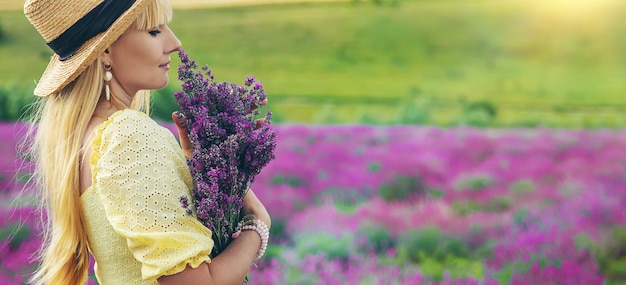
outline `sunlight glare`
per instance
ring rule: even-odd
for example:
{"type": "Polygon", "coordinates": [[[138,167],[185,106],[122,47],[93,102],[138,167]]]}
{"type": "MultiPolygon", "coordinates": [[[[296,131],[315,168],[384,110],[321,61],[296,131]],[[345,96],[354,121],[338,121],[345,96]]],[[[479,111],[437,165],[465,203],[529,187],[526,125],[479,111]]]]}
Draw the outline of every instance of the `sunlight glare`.
{"type": "Polygon", "coordinates": [[[543,13],[554,16],[580,18],[586,18],[608,9],[614,4],[620,2],[616,0],[536,0],[537,8],[543,13]]]}

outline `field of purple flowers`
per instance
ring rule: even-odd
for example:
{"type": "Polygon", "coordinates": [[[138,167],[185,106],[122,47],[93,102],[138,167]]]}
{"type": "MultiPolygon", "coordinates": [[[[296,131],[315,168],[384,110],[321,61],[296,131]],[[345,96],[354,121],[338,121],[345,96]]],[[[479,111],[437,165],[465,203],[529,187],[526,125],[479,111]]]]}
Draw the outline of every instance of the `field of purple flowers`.
{"type": "MultiPolygon", "coordinates": [[[[481,129],[398,126],[381,127],[360,125],[339,126],[277,125],[277,155],[257,179],[253,188],[273,216],[272,238],[266,256],[249,275],[252,284],[624,284],[626,278],[626,130],[481,129]]],[[[30,204],[28,189],[19,194],[27,173],[16,171],[21,165],[15,150],[19,127],[5,123],[0,130],[0,284],[23,284],[23,275],[33,271],[29,256],[39,247],[37,219],[38,214],[30,204]]]]}

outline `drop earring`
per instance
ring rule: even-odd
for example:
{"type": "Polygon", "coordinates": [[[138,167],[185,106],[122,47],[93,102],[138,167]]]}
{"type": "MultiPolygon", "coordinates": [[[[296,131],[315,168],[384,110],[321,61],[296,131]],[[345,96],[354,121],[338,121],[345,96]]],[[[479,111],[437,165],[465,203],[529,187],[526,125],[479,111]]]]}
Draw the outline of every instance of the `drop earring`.
{"type": "Polygon", "coordinates": [[[112,78],[111,68],[112,70],[112,68],[109,62],[108,62],[104,64],[105,72],[104,76],[105,84],[105,92],[106,100],[109,101],[110,101],[110,88],[109,83],[112,78]]]}

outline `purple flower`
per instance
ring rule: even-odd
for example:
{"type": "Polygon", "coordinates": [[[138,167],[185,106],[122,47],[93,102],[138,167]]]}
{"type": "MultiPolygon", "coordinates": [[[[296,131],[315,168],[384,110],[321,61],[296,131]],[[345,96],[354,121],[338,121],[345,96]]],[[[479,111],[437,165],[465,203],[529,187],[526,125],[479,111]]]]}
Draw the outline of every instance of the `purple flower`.
{"type": "MultiPolygon", "coordinates": [[[[267,111],[265,123],[255,131],[255,119],[259,114],[257,109],[267,96],[261,83],[256,81],[251,75],[247,77],[243,86],[227,82],[215,83],[212,70],[205,66],[198,71],[198,65],[182,50],[178,50],[181,61],[177,77],[182,81],[182,91],[174,94],[184,118],[181,122],[187,133],[193,148],[192,156],[187,160],[191,174],[196,183],[192,199],[198,218],[205,226],[213,231],[214,246],[212,256],[218,255],[229,244],[235,226],[239,220],[244,197],[249,187],[260,172],[274,157],[276,142],[274,130],[270,127],[271,113],[267,111]]],[[[189,202],[181,197],[182,208],[189,209],[189,202]]]]}
{"type": "Polygon", "coordinates": [[[183,208],[186,209],[186,214],[188,215],[192,215],[193,213],[191,209],[188,207],[190,206],[188,197],[187,196],[183,196],[179,198],[183,208]]]}

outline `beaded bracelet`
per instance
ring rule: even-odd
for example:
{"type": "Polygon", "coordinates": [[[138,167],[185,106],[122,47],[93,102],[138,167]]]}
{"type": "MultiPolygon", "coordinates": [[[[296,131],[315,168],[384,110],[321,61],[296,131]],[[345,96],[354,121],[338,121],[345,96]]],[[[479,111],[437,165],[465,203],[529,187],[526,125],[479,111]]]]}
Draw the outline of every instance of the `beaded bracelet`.
{"type": "Polygon", "coordinates": [[[264,254],[267,248],[269,240],[269,227],[262,221],[258,219],[252,214],[248,214],[242,218],[242,220],[238,223],[232,236],[234,238],[238,237],[241,231],[248,230],[252,230],[256,231],[259,235],[261,239],[261,245],[255,259],[256,260],[260,259],[264,254]]]}

